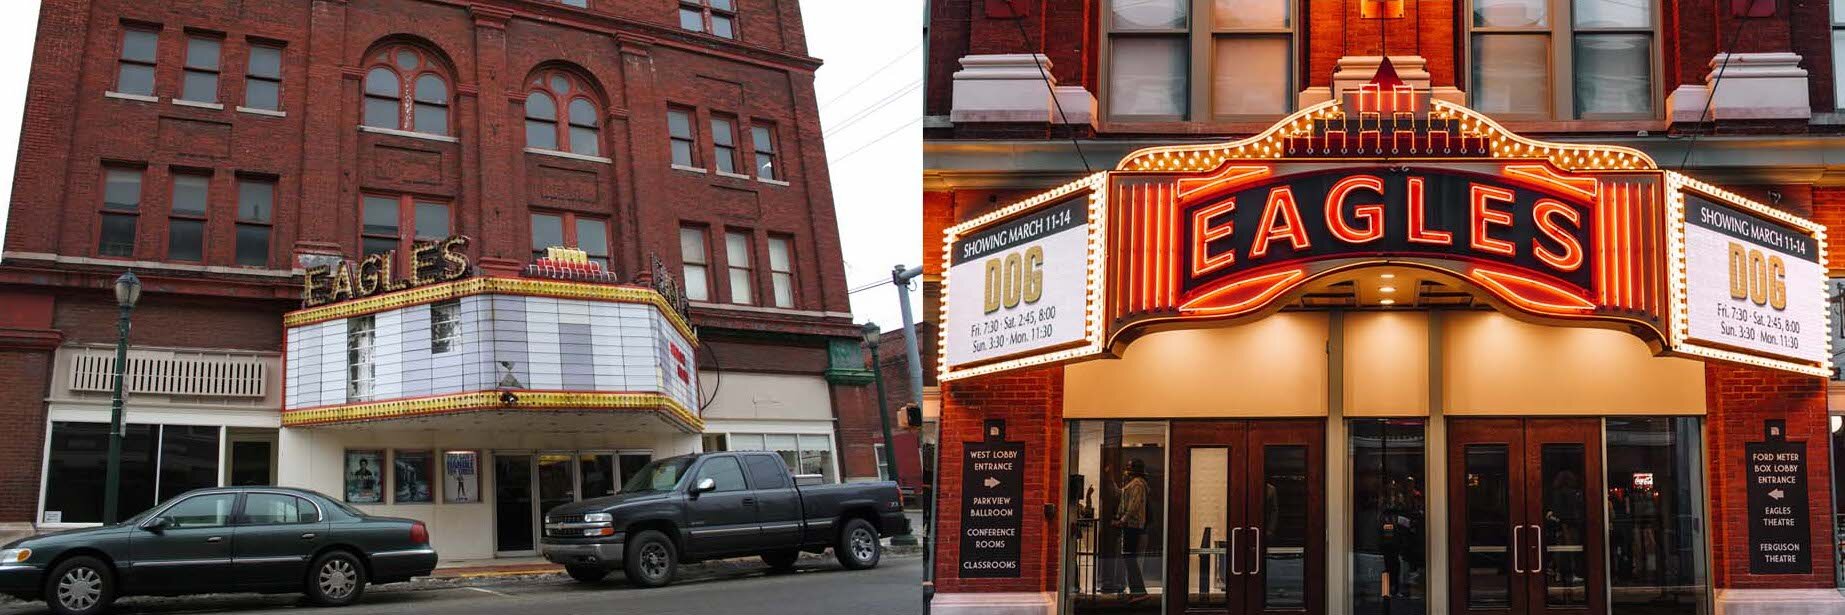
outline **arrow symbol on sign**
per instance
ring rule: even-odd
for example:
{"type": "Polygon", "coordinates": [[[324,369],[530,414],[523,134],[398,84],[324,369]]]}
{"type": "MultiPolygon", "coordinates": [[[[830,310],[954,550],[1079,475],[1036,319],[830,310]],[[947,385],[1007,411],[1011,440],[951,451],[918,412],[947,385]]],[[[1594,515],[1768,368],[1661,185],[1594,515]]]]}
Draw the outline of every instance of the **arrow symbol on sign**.
{"type": "Polygon", "coordinates": [[[996,487],[1000,484],[999,480],[993,477],[987,477],[984,482],[985,487],[990,488],[996,487]]]}
{"type": "Polygon", "coordinates": [[[1779,500],[1784,498],[1785,494],[1782,489],[1777,488],[1767,493],[1768,496],[1774,499],[1779,500]]]}

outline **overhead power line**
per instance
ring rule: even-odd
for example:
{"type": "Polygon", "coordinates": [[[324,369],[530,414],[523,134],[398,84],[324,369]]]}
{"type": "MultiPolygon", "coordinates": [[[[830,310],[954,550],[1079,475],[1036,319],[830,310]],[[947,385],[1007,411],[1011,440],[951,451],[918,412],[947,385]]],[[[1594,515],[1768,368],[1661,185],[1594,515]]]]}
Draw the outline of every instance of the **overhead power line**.
{"type": "Polygon", "coordinates": [[[834,135],[872,115],[879,110],[902,99],[908,94],[917,90],[922,86],[922,80],[918,79],[891,93],[882,98],[844,120],[839,124],[831,127],[823,132],[823,138],[834,135]]]}
{"type": "Polygon", "coordinates": [[[921,48],[922,43],[920,39],[916,44],[901,54],[891,59],[883,65],[869,72],[861,79],[826,101],[820,104],[819,109],[823,110],[832,104],[856,91],[859,86],[863,85],[879,75],[885,70],[911,54],[921,48]]]}
{"type": "Polygon", "coordinates": [[[890,137],[908,127],[922,122],[922,117],[918,116],[872,140],[865,143],[845,154],[828,160],[829,165],[838,163],[864,150],[869,147],[890,137]]]}

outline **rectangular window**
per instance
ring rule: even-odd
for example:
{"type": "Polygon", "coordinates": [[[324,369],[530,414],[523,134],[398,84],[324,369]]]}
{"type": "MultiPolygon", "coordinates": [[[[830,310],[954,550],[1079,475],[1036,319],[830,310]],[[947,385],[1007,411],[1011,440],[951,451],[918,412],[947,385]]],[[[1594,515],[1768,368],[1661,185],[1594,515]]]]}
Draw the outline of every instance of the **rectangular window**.
{"type": "Polygon", "coordinates": [[[1474,108],[1488,113],[1544,119],[1559,115],[1568,118],[1649,118],[1655,116],[1654,49],[1654,3],[1650,1],[1604,0],[1472,0],[1470,97],[1474,108]]]}
{"type": "Polygon", "coordinates": [[[361,243],[364,255],[377,254],[395,250],[400,255],[400,265],[406,262],[414,242],[421,241],[426,242],[440,240],[450,235],[452,228],[452,212],[449,204],[424,200],[408,195],[391,196],[368,194],[362,197],[361,243]]]}
{"type": "Polygon", "coordinates": [[[588,0],[562,0],[562,3],[566,5],[581,8],[588,8],[588,0]]]}
{"type": "Polygon", "coordinates": [[[731,303],[745,305],[754,303],[752,293],[753,285],[751,267],[751,240],[748,232],[736,231],[728,231],[725,237],[730,299],[731,303]]]}
{"type": "Polygon", "coordinates": [[[773,297],[775,306],[785,308],[795,308],[794,289],[794,276],[792,266],[792,252],[791,241],[788,237],[772,236],[769,239],[769,261],[772,278],[773,297]]]}
{"type": "Polygon", "coordinates": [[[217,99],[222,43],[221,39],[197,36],[188,38],[187,52],[180,98],[191,101],[215,103],[217,99]]]}
{"type": "Polygon", "coordinates": [[[173,174],[173,181],[167,252],[167,260],[201,262],[204,254],[204,235],[208,209],[210,176],[186,173],[173,174]]]}
{"type": "Polygon", "coordinates": [[[1194,3],[1189,0],[1111,0],[1107,14],[1108,112],[1111,118],[1135,121],[1226,121],[1255,117],[1278,117],[1292,111],[1295,101],[1292,0],[1215,0],[1194,3]],[[1192,52],[1202,44],[1201,54],[1192,52]]]}
{"type": "Polygon", "coordinates": [[[414,205],[415,211],[415,239],[422,241],[436,241],[448,237],[450,233],[450,213],[448,204],[420,201],[416,201],[414,205]]]}
{"type": "Polygon", "coordinates": [[[731,119],[714,115],[711,120],[711,126],[714,162],[717,171],[727,173],[737,173],[737,155],[735,122],[731,119]]]}
{"type": "Polygon", "coordinates": [[[1636,613],[1670,603],[1680,612],[1711,613],[1707,572],[1710,565],[1704,529],[1707,523],[1704,445],[1700,417],[1606,418],[1605,459],[1610,532],[1614,541],[1609,576],[1611,583],[1610,613],[1636,613]]]}
{"type": "Polygon", "coordinates": [[[1292,29],[1291,0],[1217,0],[1213,6],[1212,41],[1212,112],[1215,117],[1278,116],[1292,111],[1295,94],[1292,81],[1292,29]]]}
{"type": "Polygon", "coordinates": [[[780,179],[776,167],[776,147],[774,139],[774,131],[772,126],[761,124],[752,124],[751,129],[752,145],[755,155],[756,176],[761,179],[780,179]]]}
{"type": "MultiPolygon", "coordinates": [[[[1065,553],[1077,553],[1097,570],[1114,570],[1114,575],[1082,575],[1064,582],[1062,603],[1073,605],[1073,615],[1108,613],[1159,614],[1186,602],[1205,607],[1225,604],[1224,578],[1236,585],[1240,578],[1228,574],[1229,506],[1240,506],[1241,499],[1230,500],[1229,492],[1242,476],[1231,472],[1229,448],[1213,446],[1189,446],[1180,450],[1192,476],[1171,486],[1175,493],[1167,495],[1168,445],[1168,424],[1164,421],[1078,420],[1067,422],[1064,467],[1069,469],[1062,491],[1068,490],[1063,509],[1070,530],[1062,534],[1065,553]],[[1193,561],[1203,559],[1212,563],[1206,582],[1194,582],[1196,570],[1166,572],[1167,545],[1185,549],[1174,556],[1193,561]],[[1123,607],[1104,597],[1128,592],[1128,572],[1139,571],[1147,598],[1123,607]],[[1184,517],[1167,515],[1167,504],[1176,504],[1198,513],[1184,517]],[[1169,532],[1186,538],[1168,542],[1169,532]],[[1123,530],[1137,525],[1139,530],[1130,534],[1123,530]],[[1182,484],[1187,494],[1177,495],[1182,484]],[[1139,488],[1127,489],[1138,481],[1139,488]]],[[[1257,516],[1265,529],[1278,526],[1285,511],[1265,508],[1267,517],[1257,516]]],[[[1238,612],[1244,598],[1267,601],[1268,596],[1237,593],[1231,608],[1238,612]]],[[[1236,568],[1246,573],[1262,558],[1247,557],[1236,568]]],[[[1251,534],[1245,532],[1238,548],[1256,551],[1251,534]]],[[[1274,576],[1303,569],[1298,558],[1274,576]]],[[[1248,482],[1261,485],[1259,477],[1249,477],[1248,482]]],[[[1265,560],[1263,571],[1274,570],[1265,560]]],[[[1267,592],[1256,586],[1249,593],[1267,592]]]]}
{"type": "Polygon", "coordinates": [[[671,144],[672,164],[687,167],[695,167],[696,136],[693,128],[692,111],[685,109],[668,109],[669,133],[671,144]]]}
{"type": "MultiPolygon", "coordinates": [[[[1831,38],[1834,54],[1834,65],[1835,108],[1845,109],[1845,78],[1841,78],[1837,73],[1840,67],[1845,67],[1845,2],[1833,1],[1831,5],[1831,21],[1832,25],[1831,38]]],[[[1845,576],[1845,571],[1840,573],[1845,576]]]]}
{"type": "Polygon", "coordinates": [[[106,168],[98,254],[102,256],[133,258],[136,238],[136,230],[144,171],[140,169],[106,168]]]}
{"type": "Polygon", "coordinates": [[[609,234],[608,222],[604,219],[578,215],[574,213],[533,213],[532,218],[532,248],[534,261],[544,257],[547,247],[568,247],[584,251],[591,261],[600,265],[605,270],[611,270],[609,234]]]}
{"type": "Polygon", "coordinates": [[[877,466],[878,476],[878,480],[883,481],[888,481],[895,480],[889,466],[885,452],[885,444],[881,443],[874,443],[874,453],[877,466]]]}
{"type": "Polygon", "coordinates": [[[735,26],[736,14],[733,0],[681,0],[679,12],[680,24],[683,29],[699,32],[706,32],[724,38],[736,39],[735,26]]]}
{"type": "Polygon", "coordinates": [[[368,195],[363,197],[363,217],[361,230],[362,252],[366,255],[384,253],[396,249],[400,240],[399,199],[394,197],[373,196],[368,195]]]}
{"type": "Polygon", "coordinates": [[[458,349],[461,339],[460,310],[460,301],[456,299],[433,303],[430,307],[431,354],[444,354],[458,349]]]}
{"type": "Polygon", "coordinates": [[[682,226],[679,231],[681,256],[684,267],[684,279],[685,293],[688,300],[705,301],[710,300],[709,257],[706,236],[706,232],[702,227],[682,226]]]}
{"type": "MultiPolygon", "coordinates": [[[[1426,528],[1427,512],[1424,490],[1426,484],[1426,420],[1412,418],[1353,419],[1346,422],[1351,463],[1351,500],[1355,519],[1363,521],[1352,524],[1352,612],[1356,615],[1419,615],[1428,611],[1411,605],[1426,605],[1428,567],[1419,542],[1425,536],[1396,528],[1426,528]]],[[[1199,479],[1194,469],[1193,480],[1199,479]]]]}
{"type": "Polygon", "coordinates": [[[269,110],[281,110],[280,101],[282,77],[281,61],[282,47],[266,44],[253,44],[250,48],[250,53],[247,65],[246,74],[244,107],[269,110]]]}
{"type": "MultiPolygon", "coordinates": [[[[195,426],[165,425],[160,428],[159,482],[157,488],[157,500],[165,501],[191,489],[219,486],[219,440],[222,429],[217,426],[195,426]]],[[[124,517],[134,512],[130,509],[121,508],[124,517]]]]}
{"type": "Polygon", "coordinates": [[[800,435],[788,434],[734,433],[727,435],[728,451],[771,451],[777,453],[792,473],[799,475],[817,475],[829,482],[836,480],[833,465],[833,455],[831,439],[827,435],[807,434],[800,435]]]}
{"type": "Polygon", "coordinates": [[[118,65],[118,77],[114,90],[119,93],[148,96],[154,95],[157,55],[158,30],[150,28],[128,27],[123,32],[122,47],[118,65]]]}
{"type": "Polygon", "coordinates": [[[261,179],[239,179],[238,184],[238,208],[236,230],[236,261],[238,265],[253,266],[267,266],[269,262],[275,184],[273,180],[261,179]]]}
{"type": "Polygon", "coordinates": [[[374,353],[375,323],[373,315],[364,315],[348,319],[347,342],[348,402],[368,401],[373,394],[373,386],[375,375],[374,353]]]}
{"type": "MultiPolygon", "coordinates": [[[[45,474],[42,522],[79,523],[98,523],[103,521],[102,508],[110,425],[105,423],[67,422],[52,422],[45,474]]],[[[158,425],[125,424],[121,454],[120,481],[117,491],[118,519],[125,519],[156,504],[156,483],[158,472],[158,425]]]]}

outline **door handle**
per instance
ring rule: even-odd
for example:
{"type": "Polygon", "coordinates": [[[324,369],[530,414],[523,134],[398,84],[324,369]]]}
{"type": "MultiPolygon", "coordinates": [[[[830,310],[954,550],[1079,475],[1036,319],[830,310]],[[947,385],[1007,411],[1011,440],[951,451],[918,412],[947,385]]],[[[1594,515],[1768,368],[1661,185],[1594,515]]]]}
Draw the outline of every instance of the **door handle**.
{"type": "Polygon", "coordinates": [[[1238,527],[1230,529],[1230,546],[1227,553],[1228,557],[1229,569],[1230,574],[1239,576],[1243,574],[1238,567],[1237,550],[1237,539],[1238,535],[1243,528],[1238,527]]]}
{"type": "Polygon", "coordinates": [[[206,542],[211,543],[218,543],[222,541],[222,537],[218,536],[214,536],[207,538],[206,542]]]}
{"type": "Polygon", "coordinates": [[[1263,557],[1262,548],[1262,543],[1261,528],[1257,527],[1251,527],[1247,529],[1254,535],[1254,546],[1253,553],[1255,558],[1252,565],[1252,569],[1249,574],[1254,575],[1259,575],[1261,571],[1263,557]]]}
{"type": "Polygon", "coordinates": [[[747,497],[742,499],[742,504],[746,506],[756,506],[756,499],[752,497],[747,497]]]}
{"type": "Polygon", "coordinates": [[[1519,555],[1520,551],[1519,546],[1519,539],[1520,533],[1525,526],[1515,524],[1512,528],[1510,548],[1512,559],[1512,569],[1514,574],[1521,574],[1525,572],[1520,565],[1519,555]]]}
{"type": "Polygon", "coordinates": [[[310,533],[304,533],[301,535],[301,539],[306,540],[312,540],[317,537],[317,533],[308,532],[310,533]]]}
{"type": "Polygon", "coordinates": [[[1535,540],[1536,550],[1533,568],[1528,572],[1533,573],[1541,573],[1544,565],[1544,549],[1540,526],[1535,524],[1528,526],[1532,529],[1535,540]]]}

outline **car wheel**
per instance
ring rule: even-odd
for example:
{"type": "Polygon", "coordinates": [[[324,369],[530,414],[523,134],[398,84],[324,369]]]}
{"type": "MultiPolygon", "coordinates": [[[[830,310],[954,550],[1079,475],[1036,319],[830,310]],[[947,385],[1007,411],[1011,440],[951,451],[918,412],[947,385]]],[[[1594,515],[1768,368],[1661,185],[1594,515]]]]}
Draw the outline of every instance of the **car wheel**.
{"type": "Polygon", "coordinates": [[[788,550],[767,552],[760,555],[763,562],[772,570],[782,572],[793,570],[799,558],[800,550],[788,550]]]}
{"type": "Polygon", "coordinates": [[[855,518],[847,521],[842,527],[835,547],[836,557],[841,565],[847,569],[858,570],[873,568],[878,564],[881,554],[881,545],[878,533],[871,523],[863,519],[855,518]]]}
{"type": "Polygon", "coordinates": [[[629,542],[624,564],[626,575],[630,582],[646,587],[660,587],[671,583],[676,572],[677,560],[676,547],[666,535],[656,530],[648,530],[642,532],[629,542]]]}
{"type": "Polygon", "coordinates": [[[116,587],[111,569],[99,559],[87,556],[79,556],[65,560],[55,567],[47,578],[44,595],[51,612],[60,615],[91,615],[106,611],[116,597],[116,587]]]}
{"type": "Polygon", "coordinates": [[[365,569],[362,562],[354,555],[345,551],[330,551],[315,559],[309,569],[305,593],[312,603],[322,606],[344,606],[354,603],[362,596],[367,582],[365,569]]]}
{"type": "Polygon", "coordinates": [[[587,583],[600,581],[606,577],[610,571],[598,566],[567,566],[566,571],[570,577],[578,581],[587,583]]]}

